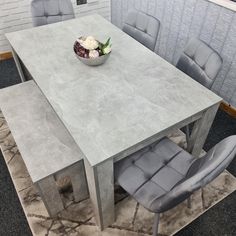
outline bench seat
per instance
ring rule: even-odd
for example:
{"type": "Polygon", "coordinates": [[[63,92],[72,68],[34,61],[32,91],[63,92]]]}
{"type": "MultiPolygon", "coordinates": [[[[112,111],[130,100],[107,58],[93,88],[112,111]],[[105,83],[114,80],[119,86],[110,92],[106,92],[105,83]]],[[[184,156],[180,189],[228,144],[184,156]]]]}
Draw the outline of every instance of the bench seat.
{"type": "Polygon", "coordinates": [[[83,155],[79,148],[50,105],[34,81],[29,81],[24,83],[6,88],[0,90],[0,107],[2,111],[21,154],[25,164],[33,182],[39,190],[42,198],[48,211],[51,216],[55,215],[64,209],[63,203],[55,181],[55,176],[69,176],[71,181],[75,200],[79,201],[88,197],[87,183],[84,170],[83,155]]]}

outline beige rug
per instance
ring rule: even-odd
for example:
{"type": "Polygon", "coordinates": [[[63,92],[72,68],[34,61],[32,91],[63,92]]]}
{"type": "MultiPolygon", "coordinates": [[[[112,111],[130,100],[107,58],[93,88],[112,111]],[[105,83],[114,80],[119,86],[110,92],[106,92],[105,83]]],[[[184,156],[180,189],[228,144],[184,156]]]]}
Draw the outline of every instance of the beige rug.
{"type": "MultiPolygon", "coordinates": [[[[129,197],[119,188],[116,189],[116,222],[104,231],[100,233],[95,225],[92,208],[91,209],[90,200],[86,200],[79,203],[74,202],[69,184],[67,179],[59,180],[58,184],[61,189],[62,195],[67,208],[56,218],[50,218],[47,213],[46,209],[38,193],[34,187],[13,138],[1,113],[0,114],[0,146],[20,200],[33,235],[42,236],[54,236],[58,235],[79,236],[136,236],[151,235],[152,231],[153,215],[129,197]]],[[[196,192],[192,198],[192,208],[188,210],[186,202],[185,202],[161,216],[160,235],[172,235],[190,223],[210,208],[236,190],[236,178],[227,172],[223,172],[217,179],[202,190],[196,192]]],[[[183,132],[177,131],[171,137],[174,141],[182,146],[186,145],[183,132]]]]}

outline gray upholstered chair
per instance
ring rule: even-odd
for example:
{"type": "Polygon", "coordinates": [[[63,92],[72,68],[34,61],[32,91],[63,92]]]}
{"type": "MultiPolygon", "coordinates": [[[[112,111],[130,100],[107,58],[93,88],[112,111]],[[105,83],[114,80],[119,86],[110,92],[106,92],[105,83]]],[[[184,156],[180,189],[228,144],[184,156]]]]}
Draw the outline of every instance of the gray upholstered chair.
{"type": "Polygon", "coordinates": [[[130,11],[129,11],[126,19],[123,26],[123,31],[125,32],[132,37],[151,50],[154,51],[160,26],[160,21],[154,17],[142,12],[134,10],[130,11]]]}
{"type": "Polygon", "coordinates": [[[198,39],[194,38],[189,41],[180,58],[176,66],[179,69],[209,89],[211,89],[213,83],[222,65],[223,61],[220,55],[213,49],[205,43],[198,39]]]}
{"type": "MultiPolygon", "coordinates": [[[[179,69],[201,84],[209,89],[211,89],[216,77],[219,72],[222,65],[223,61],[220,55],[213,49],[205,43],[198,39],[194,38],[189,41],[180,58],[176,66],[179,69]]],[[[186,126],[186,133],[187,143],[189,142],[190,134],[189,130],[189,126],[186,126]]]]}
{"type": "Polygon", "coordinates": [[[236,135],[227,138],[220,142],[213,148],[202,158],[195,158],[167,138],[165,138],[138,152],[120,161],[115,164],[115,179],[117,183],[142,205],[151,212],[156,213],[153,229],[153,235],[156,236],[158,231],[159,218],[159,214],[169,210],[190,197],[193,192],[203,187],[222,173],[233,159],[236,153],[236,135]]]}
{"type": "Polygon", "coordinates": [[[71,1],[72,0],[32,0],[31,5],[31,9],[33,24],[33,26],[39,26],[58,22],[74,18],[75,17],[73,7],[71,1]]]}

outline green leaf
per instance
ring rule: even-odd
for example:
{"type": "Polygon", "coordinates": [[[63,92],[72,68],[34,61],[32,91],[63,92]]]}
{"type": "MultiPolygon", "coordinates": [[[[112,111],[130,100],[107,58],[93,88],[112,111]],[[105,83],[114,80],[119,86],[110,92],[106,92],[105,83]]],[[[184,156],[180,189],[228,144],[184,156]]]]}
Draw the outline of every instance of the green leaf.
{"type": "Polygon", "coordinates": [[[103,44],[99,42],[99,48],[101,51],[104,45],[103,44]]]}
{"type": "Polygon", "coordinates": [[[103,48],[106,48],[110,43],[111,38],[109,38],[105,44],[104,43],[103,48]]]}

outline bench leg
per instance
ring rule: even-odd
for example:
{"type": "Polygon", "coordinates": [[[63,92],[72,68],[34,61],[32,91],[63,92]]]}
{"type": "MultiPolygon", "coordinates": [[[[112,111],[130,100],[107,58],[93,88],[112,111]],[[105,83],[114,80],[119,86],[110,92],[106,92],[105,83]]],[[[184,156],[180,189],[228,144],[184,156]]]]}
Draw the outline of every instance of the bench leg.
{"type": "Polygon", "coordinates": [[[37,186],[41,197],[50,216],[55,216],[64,209],[64,206],[54,178],[53,176],[46,177],[48,178],[43,179],[36,183],[37,186]]]}
{"type": "Polygon", "coordinates": [[[86,175],[85,174],[84,165],[83,161],[81,161],[68,168],[68,174],[71,180],[73,190],[74,198],[75,201],[78,202],[86,199],[89,198],[88,188],[87,183],[86,175]]]}

